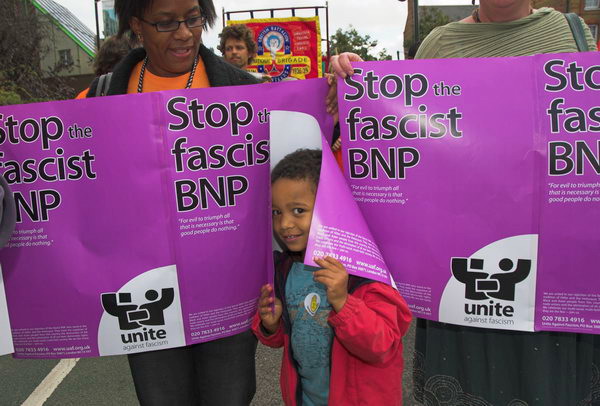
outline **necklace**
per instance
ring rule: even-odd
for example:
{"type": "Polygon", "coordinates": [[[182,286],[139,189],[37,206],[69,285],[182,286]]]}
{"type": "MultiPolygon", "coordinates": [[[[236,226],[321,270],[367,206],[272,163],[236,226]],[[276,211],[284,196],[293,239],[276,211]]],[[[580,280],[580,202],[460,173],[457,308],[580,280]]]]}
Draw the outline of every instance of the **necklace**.
{"type": "MultiPolygon", "coordinates": [[[[148,64],[148,58],[147,55],[144,59],[141,69],[138,83],[138,87],[137,91],[138,93],[142,93],[143,87],[143,83],[147,62],[148,64]]],[[[194,61],[185,89],[189,89],[191,87],[197,66],[198,62],[199,55],[197,55],[194,61]]]]}
{"type": "MultiPolygon", "coordinates": [[[[477,8],[473,10],[472,15],[471,15],[475,23],[480,23],[482,22],[479,16],[479,7],[477,7],[477,8]]],[[[533,8],[530,7],[528,14],[529,15],[533,14],[533,8]]]]}

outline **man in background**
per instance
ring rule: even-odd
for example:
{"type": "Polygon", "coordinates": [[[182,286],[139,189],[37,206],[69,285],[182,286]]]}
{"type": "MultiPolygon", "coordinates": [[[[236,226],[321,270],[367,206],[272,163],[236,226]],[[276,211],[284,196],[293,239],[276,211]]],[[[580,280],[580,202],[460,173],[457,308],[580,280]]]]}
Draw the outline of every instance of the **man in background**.
{"type": "MultiPolygon", "coordinates": [[[[257,46],[254,40],[254,35],[251,29],[247,26],[243,24],[227,25],[219,35],[220,39],[220,43],[218,47],[222,54],[224,59],[231,64],[241,69],[246,70],[256,56],[257,50],[257,46]]],[[[269,76],[255,72],[249,71],[247,72],[251,74],[261,81],[271,81],[269,76]]]]}
{"type": "Polygon", "coordinates": [[[220,39],[220,44],[218,48],[221,52],[225,60],[231,64],[241,69],[246,70],[247,66],[251,64],[254,57],[256,56],[257,48],[252,30],[243,24],[227,25],[219,35],[220,39]]]}

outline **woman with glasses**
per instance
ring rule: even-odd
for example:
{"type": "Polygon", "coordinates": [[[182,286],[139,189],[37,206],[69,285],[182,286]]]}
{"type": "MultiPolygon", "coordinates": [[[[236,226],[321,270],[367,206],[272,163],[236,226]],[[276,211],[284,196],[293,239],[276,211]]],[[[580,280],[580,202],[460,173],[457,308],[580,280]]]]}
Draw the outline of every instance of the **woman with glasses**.
{"type": "MultiPolygon", "coordinates": [[[[248,84],[258,83],[252,76],[222,60],[201,44],[202,31],[215,22],[216,14],[212,0],[115,0],[115,8],[119,21],[118,36],[133,35],[141,47],[131,51],[115,68],[106,91],[97,92],[100,80],[96,78],[87,93],[87,97],[179,89],[248,84]]],[[[248,331],[234,336],[185,347],[129,355],[129,362],[138,398],[142,405],[249,405],[255,392],[255,354],[257,342],[252,333],[248,331]]]]}
{"type": "Polygon", "coordinates": [[[256,83],[255,79],[250,75],[229,65],[202,45],[201,37],[203,30],[213,25],[216,18],[215,8],[212,0],[115,0],[115,8],[119,23],[118,36],[131,35],[141,46],[130,53],[116,66],[108,87],[97,92],[99,79],[94,80],[86,96],[138,93],[167,90],[248,84],[256,83]]]}

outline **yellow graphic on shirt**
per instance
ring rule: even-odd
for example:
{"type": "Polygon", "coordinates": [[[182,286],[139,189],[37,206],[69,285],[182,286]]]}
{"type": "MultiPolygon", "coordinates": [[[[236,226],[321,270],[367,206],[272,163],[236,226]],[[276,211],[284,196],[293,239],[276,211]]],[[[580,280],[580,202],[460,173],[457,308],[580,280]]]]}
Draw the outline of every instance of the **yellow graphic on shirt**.
{"type": "Polygon", "coordinates": [[[305,297],[304,304],[306,311],[312,316],[314,316],[319,308],[321,303],[321,299],[319,295],[316,293],[310,293],[305,297]]]}
{"type": "Polygon", "coordinates": [[[312,312],[316,312],[318,305],[316,297],[313,297],[311,301],[310,308],[312,312]]]}

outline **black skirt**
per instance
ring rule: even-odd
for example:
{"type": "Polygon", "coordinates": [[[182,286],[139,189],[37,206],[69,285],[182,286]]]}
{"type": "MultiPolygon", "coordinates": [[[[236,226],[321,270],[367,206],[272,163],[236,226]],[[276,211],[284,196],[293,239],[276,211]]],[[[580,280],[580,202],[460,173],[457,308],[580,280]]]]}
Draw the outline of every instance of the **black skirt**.
{"type": "Polygon", "coordinates": [[[414,396],[417,401],[426,405],[463,406],[600,406],[600,335],[547,332],[533,333],[465,327],[418,319],[416,328],[414,368],[414,396]]]}

